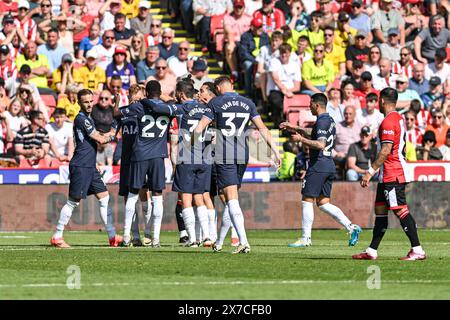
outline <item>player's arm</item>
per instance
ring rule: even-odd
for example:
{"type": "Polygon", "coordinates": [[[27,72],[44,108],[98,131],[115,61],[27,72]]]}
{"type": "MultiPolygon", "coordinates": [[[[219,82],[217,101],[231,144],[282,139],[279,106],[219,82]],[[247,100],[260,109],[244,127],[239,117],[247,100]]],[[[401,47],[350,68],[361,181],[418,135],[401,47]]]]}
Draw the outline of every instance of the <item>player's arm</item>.
{"type": "Polygon", "coordinates": [[[324,137],[320,137],[320,138],[316,140],[312,140],[307,138],[302,135],[297,133],[294,137],[293,135],[294,141],[301,142],[301,143],[306,145],[313,149],[320,150],[321,150],[325,149],[326,145],[326,138],[324,137]]]}
{"type": "Polygon", "coordinates": [[[111,142],[115,140],[115,135],[109,132],[103,135],[98,132],[98,131],[94,129],[90,134],[90,138],[97,142],[101,144],[105,144],[111,142]]]}
{"type": "Polygon", "coordinates": [[[370,180],[377,170],[381,167],[388,157],[392,150],[393,144],[392,142],[383,142],[381,148],[380,152],[378,155],[376,159],[369,168],[363,177],[361,182],[361,186],[364,188],[368,186],[370,180]]]}
{"type": "Polygon", "coordinates": [[[169,103],[155,103],[151,101],[152,100],[146,98],[141,100],[140,99],[140,103],[146,108],[150,109],[155,112],[159,114],[169,116],[173,116],[177,108],[175,104],[169,103]]]}
{"type": "Polygon", "coordinates": [[[298,133],[304,136],[310,136],[311,134],[312,129],[310,128],[301,128],[300,126],[296,126],[288,122],[284,122],[280,124],[280,128],[281,130],[285,130],[292,133],[298,133]]]}
{"type": "Polygon", "coordinates": [[[114,104],[113,113],[113,117],[120,117],[122,114],[119,108],[120,100],[120,95],[118,94],[115,95],[114,104]]]}
{"type": "Polygon", "coordinates": [[[212,121],[213,120],[206,116],[203,116],[194,130],[194,135],[197,136],[201,135],[202,133],[208,126],[212,121]]]}
{"type": "Polygon", "coordinates": [[[281,163],[281,159],[279,154],[278,147],[274,141],[270,132],[263,122],[261,118],[262,117],[256,116],[258,117],[254,117],[251,121],[256,127],[257,128],[269,147],[270,147],[276,159],[276,164],[278,167],[281,163]]]}

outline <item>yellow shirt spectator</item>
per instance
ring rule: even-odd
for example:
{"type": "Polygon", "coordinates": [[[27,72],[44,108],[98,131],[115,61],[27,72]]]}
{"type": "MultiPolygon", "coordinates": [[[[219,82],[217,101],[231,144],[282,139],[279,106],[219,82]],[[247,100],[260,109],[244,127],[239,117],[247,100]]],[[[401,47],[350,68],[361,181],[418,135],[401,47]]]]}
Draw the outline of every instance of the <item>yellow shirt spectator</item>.
{"type": "Polygon", "coordinates": [[[309,80],[313,86],[326,86],[329,82],[333,82],[335,78],[333,66],[331,62],[323,59],[323,63],[321,66],[317,66],[314,61],[314,59],[307,60],[302,66],[302,76],[303,80],[309,80]]]}
{"type": "Polygon", "coordinates": [[[74,79],[76,83],[81,83],[85,89],[86,88],[95,91],[99,90],[99,84],[106,82],[106,78],[105,71],[100,68],[101,67],[96,66],[94,70],[91,72],[87,66],[83,66],[77,70],[76,77],[74,74],[74,79]]]}
{"type": "Polygon", "coordinates": [[[324,31],[320,29],[318,32],[314,32],[308,29],[306,29],[299,32],[295,30],[292,30],[292,40],[293,38],[295,44],[294,48],[297,48],[297,43],[299,38],[304,35],[308,37],[309,39],[309,47],[305,51],[311,54],[313,53],[313,48],[318,44],[324,44],[324,31]]]}
{"type": "Polygon", "coordinates": [[[357,33],[356,29],[350,27],[350,31],[349,32],[351,36],[351,41],[347,32],[341,31],[337,29],[334,32],[334,46],[337,46],[345,49],[348,46],[354,43],[354,39],[355,39],[357,33]]]}
{"type": "Polygon", "coordinates": [[[123,0],[121,1],[122,5],[120,11],[122,13],[129,19],[131,19],[137,16],[139,12],[139,4],[140,0],[129,0],[128,2],[125,0],[123,0]]]}
{"type": "MultiPolygon", "coordinates": [[[[29,60],[27,60],[23,54],[20,54],[16,59],[15,63],[18,70],[20,70],[21,66],[25,64],[26,64],[32,69],[44,66],[50,69],[49,63],[47,58],[45,55],[37,54],[36,55],[36,59],[35,61],[29,60]]],[[[46,75],[36,76],[32,74],[32,78],[30,78],[30,83],[36,84],[35,85],[39,88],[48,88],[48,80],[46,75]]]]}
{"type": "Polygon", "coordinates": [[[345,50],[339,46],[333,45],[333,49],[330,53],[325,50],[325,55],[324,59],[331,62],[333,66],[333,69],[335,77],[339,75],[340,69],[340,65],[341,63],[345,63],[346,59],[345,54],[345,50]]]}
{"type": "Polygon", "coordinates": [[[406,160],[409,161],[417,161],[416,149],[414,145],[414,144],[410,143],[412,142],[407,141],[406,144],[406,160]]]}
{"type": "MultiPolygon", "coordinates": [[[[62,74],[61,67],[60,69],[59,67],[55,69],[52,76],[53,77],[53,81],[51,87],[51,89],[56,90],[54,91],[59,92],[61,91],[57,88],[57,84],[61,84],[62,80],[62,74]]],[[[79,82],[75,79],[79,78],[77,69],[73,68],[72,69],[72,77],[75,82],[77,83],[79,82]]]]}
{"type": "Polygon", "coordinates": [[[80,110],[80,106],[75,99],[75,103],[73,103],[68,99],[67,95],[60,95],[60,97],[58,100],[57,104],[57,108],[61,108],[66,110],[67,117],[72,123],[78,114],[80,110]]]}

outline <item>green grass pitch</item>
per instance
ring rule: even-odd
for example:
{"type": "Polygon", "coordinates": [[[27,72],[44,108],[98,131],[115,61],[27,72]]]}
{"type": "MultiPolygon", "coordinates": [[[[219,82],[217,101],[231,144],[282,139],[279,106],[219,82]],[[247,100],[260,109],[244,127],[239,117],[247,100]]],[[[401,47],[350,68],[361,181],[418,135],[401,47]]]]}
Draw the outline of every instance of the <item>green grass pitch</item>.
{"type": "Polygon", "coordinates": [[[375,261],[353,261],[350,256],[361,251],[369,244],[372,230],[363,230],[359,244],[355,247],[347,247],[348,236],[341,230],[313,230],[313,247],[304,249],[288,248],[287,244],[297,238],[299,232],[292,230],[287,231],[271,230],[267,231],[247,231],[252,248],[251,254],[232,255],[228,238],[223,253],[214,253],[209,248],[182,248],[177,244],[178,234],[174,232],[163,232],[161,236],[162,248],[108,248],[104,232],[65,232],[65,238],[74,248],[63,250],[50,247],[47,243],[52,233],[0,233],[0,299],[238,299],[450,299],[450,231],[418,230],[429,259],[423,261],[399,261],[398,258],[405,255],[409,248],[409,243],[402,230],[388,230],[379,250],[379,259],[375,261]],[[80,271],[80,289],[69,289],[67,283],[74,285],[77,267],[80,271]],[[374,285],[373,279],[380,279],[380,288],[369,289],[367,283],[374,285]],[[372,272],[379,269],[379,278],[372,272]]]}

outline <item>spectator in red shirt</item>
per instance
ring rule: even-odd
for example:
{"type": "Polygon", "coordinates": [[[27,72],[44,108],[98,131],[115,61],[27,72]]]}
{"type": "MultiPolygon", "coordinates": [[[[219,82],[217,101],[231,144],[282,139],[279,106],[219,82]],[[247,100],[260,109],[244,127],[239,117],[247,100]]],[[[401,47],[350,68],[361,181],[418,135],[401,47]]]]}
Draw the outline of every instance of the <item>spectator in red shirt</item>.
{"type": "Polygon", "coordinates": [[[253,18],[260,18],[263,22],[263,32],[270,34],[276,30],[280,30],[282,26],[286,25],[286,21],[283,12],[279,9],[274,7],[274,0],[263,0],[263,7],[253,13],[253,18]]]}
{"type": "Polygon", "coordinates": [[[372,82],[373,78],[371,73],[367,71],[365,71],[361,74],[361,78],[360,87],[356,90],[355,90],[354,94],[359,100],[362,109],[366,109],[366,98],[369,93],[375,93],[378,97],[379,95],[379,91],[373,88],[372,82]]]}
{"type": "Polygon", "coordinates": [[[2,0],[4,1],[0,1],[0,12],[5,13],[7,12],[16,13],[18,12],[18,3],[11,0],[2,0]]]}

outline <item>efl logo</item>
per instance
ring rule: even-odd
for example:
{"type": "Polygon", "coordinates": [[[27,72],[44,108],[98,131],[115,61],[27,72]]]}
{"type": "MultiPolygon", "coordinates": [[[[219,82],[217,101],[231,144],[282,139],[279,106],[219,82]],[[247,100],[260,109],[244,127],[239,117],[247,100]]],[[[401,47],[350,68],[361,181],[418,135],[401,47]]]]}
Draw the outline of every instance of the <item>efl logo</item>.
{"type": "Polygon", "coordinates": [[[445,167],[443,166],[424,166],[422,167],[418,166],[414,168],[414,180],[417,181],[445,181],[445,167]]]}

